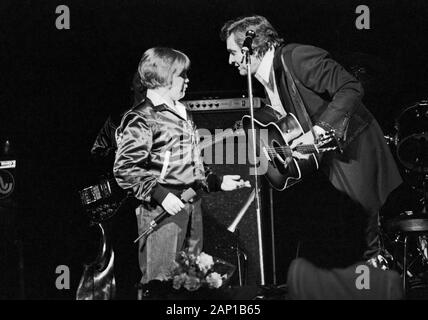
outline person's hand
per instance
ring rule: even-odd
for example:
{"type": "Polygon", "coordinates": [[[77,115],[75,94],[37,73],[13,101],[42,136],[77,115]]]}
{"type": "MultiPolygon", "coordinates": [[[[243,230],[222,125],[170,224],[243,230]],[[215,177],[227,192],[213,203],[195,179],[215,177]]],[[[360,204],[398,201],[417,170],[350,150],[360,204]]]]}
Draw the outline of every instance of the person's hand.
{"type": "Polygon", "coordinates": [[[310,155],[308,154],[304,154],[297,151],[295,149],[297,146],[302,145],[314,144],[314,139],[313,135],[311,131],[308,131],[299,137],[293,140],[291,144],[290,143],[290,148],[292,152],[292,157],[298,159],[308,159],[310,155]]]}
{"type": "Polygon", "coordinates": [[[185,206],[181,200],[176,196],[172,193],[168,193],[168,194],[162,202],[161,204],[164,209],[171,215],[174,215],[181,211],[185,206]]]}
{"type": "Polygon", "coordinates": [[[317,141],[325,135],[327,131],[321,127],[317,125],[316,124],[313,128],[313,130],[316,136],[316,139],[317,141]]]}
{"type": "Polygon", "coordinates": [[[290,145],[289,145],[292,151],[293,150],[298,146],[301,145],[307,145],[314,144],[315,142],[313,135],[311,131],[309,131],[305,133],[292,141],[290,145]]]}
{"type": "Polygon", "coordinates": [[[225,175],[224,177],[223,175],[223,180],[221,186],[221,190],[226,191],[230,191],[241,188],[247,187],[251,187],[251,185],[249,181],[244,181],[242,178],[241,180],[239,175],[225,175]]]}
{"type": "MultiPolygon", "coordinates": [[[[315,144],[315,140],[311,130],[298,137],[291,142],[290,147],[292,151],[292,156],[293,158],[302,159],[308,159],[310,156],[310,154],[303,154],[295,150],[294,150],[297,146],[302,145],[308,145],[315,144]]],[[[313,127],[313,131],[316,136],[316,140],[323,137],[326,132],[324,129],[316,125],[313,127]]]]}

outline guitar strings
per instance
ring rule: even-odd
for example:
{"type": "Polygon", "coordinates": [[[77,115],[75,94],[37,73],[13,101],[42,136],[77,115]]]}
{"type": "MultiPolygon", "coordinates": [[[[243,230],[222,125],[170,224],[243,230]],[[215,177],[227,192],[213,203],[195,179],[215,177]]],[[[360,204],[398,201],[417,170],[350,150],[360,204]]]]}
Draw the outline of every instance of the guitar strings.
{"type": "MultiPolygon", "coordinates": [[[[282,151],[289,150],[293,150],[288,146],[282,146],[278,147],[266,147],[266,150],[278,150],[282,151]]],[[[303,145],[305,146],[296,146],[296,149],[305,150],[316,150],[315,146],[307,145],[303,145]]]]}

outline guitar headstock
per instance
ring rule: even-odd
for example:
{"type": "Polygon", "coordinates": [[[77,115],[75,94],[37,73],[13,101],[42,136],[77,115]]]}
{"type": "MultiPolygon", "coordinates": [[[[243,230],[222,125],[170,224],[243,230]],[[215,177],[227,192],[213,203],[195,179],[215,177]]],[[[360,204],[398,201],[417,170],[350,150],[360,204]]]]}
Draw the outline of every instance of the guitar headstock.
{"type": "Polygon", "coordinates": [[[219,130],[222,132],[217,133],[214,135],[200,135],[201,139],[198,145],[198,146],[201,151],[208,147],[212,146],[212,145],[225,139],[228,137],[241,136],[245,136],[245,134],[244,130],[242,126],[242,121],[240,120],[235,122],[232,128],[228,128],[223,130],[219,130]]]}
{"type": "Polygon", "coordinates": [[[232,129],[234,131],[238,131],[238,130],[243,128],[242,119],[241,119],[237,121],[233,124],[232,129]]]}

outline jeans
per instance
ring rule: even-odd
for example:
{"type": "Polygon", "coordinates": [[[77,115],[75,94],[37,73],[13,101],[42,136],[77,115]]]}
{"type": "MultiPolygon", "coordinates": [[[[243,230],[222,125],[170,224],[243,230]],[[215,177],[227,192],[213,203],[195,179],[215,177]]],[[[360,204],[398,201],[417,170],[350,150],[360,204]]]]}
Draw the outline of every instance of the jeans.
{"type": "MultiPolygon", "coordinates": [[[[199,199],[191,203],[185,203],[185,208],[174,216],[170,216],[163,220],[147,238],[140,239],[139,246],[139,263],[142,274],[141,283],[145,284],[152,280],[159,280],[164,281],[169,279],[169,275],[175,266],[175,260],[178,252],[186,248],[198,255],[202,249],[203,241],[203,232],[202,217],[201,200],[199,199]]],[[[136,213],[139,235],[148,228],[150,223],[153,219],[165,210],[159,205],[143,204],[136,209],[136,213]]]]}

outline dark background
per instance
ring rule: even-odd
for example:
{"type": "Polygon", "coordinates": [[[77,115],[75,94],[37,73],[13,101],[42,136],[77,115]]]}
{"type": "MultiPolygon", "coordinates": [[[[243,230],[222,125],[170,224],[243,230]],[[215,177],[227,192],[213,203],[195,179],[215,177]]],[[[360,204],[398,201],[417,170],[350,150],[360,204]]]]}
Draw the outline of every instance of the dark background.
{"type": "MultiPolygon", "coordinates": [[[[386,132],[392,132],[394,120],[401,110],[428,96],[426,36],[428,32],[428,3],[424,0],[399,1],[393,0],[362,1],[268,0],[194,0],[172,1],[163,0],[129,1],[28,1],[0,1],[0,140],[10,139],[18,158],[16,199],[19,209],[1,215],[2,224],[16,226],[16,235],[5,227],[7,259],[1,263],[8,269],[16,270],[16,239],[22,239],[24,263],[25,297],[32,299],[72,299],[82,271],[82,264],[96,241],[79,206],[77,191],[91,181],[94,174],[88,161],[89,151],[98,131],[110,113],[130,105],[132,98],[130,90],[131,80],[142,53],[151,46],[169,46],[186,52],[192,61],[189,94],[215,91],[222,94],[246,91],[246,82],[227,63],[228,58],[225,46],[218,37],[219,29],[225,21],[240,15],[256,13],[267,17],[287,41],[311,44],[326,49],[349,69],[357,64],[365,66],[366,72],[362,77],[366,92],[365,103],[375,115],[386,132]],[[62,264],[70,266],[72,290],[57,291],[55,287],[55,267],[62,264]],[[360,3],[370,7],[370,30],[357,30],[355,26],[355,9],[360,3]],[[71,30],[55,29],[56,7],[63,4],[70,6],[71,30]]],[[[288,196],[297,202],[288,208],[302,210],[298,203],[310,206],[310,201],[322,201],[316,205],[328,213],[337,207],[322,193],[315,194],[310,200],[291,190],[288,196]]],[[[6,291],[2,298],[21,298],[16,271],[4,279],[6,291]]]]}

